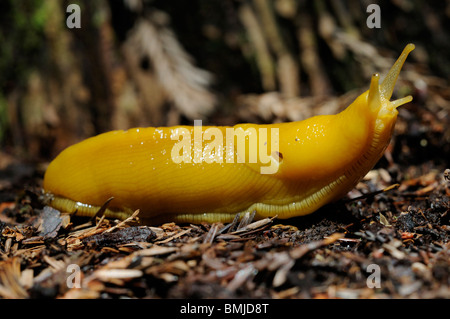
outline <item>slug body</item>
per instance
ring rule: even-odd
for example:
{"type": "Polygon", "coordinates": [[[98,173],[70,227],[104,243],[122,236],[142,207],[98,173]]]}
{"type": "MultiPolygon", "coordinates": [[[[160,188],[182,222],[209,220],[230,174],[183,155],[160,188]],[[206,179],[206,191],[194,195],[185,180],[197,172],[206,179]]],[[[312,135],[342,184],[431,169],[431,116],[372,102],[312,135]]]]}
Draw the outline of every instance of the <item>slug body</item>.
{"type": "Polygon", "coordinates": [[[394,101],[390,101],[395,84],[403,64],[414,45],[408,44],[381,84],[377,73],[372,76],[370,89],[359,96],[352,104],[339,114],[316,116],[303,121],[268,125],[241,124],[233,127],[210,127],[188,126],[136,128],[125,131],[114,131],[98,135],[67,148],[50,163],[44,178],[44,190],[51,195],[50,205],[59,210],[92,217],[108,199],[113,198],[105,212],[106,217],[126,219],[135,209],[140,209],[139,217],[146,223],[174,221],[183,222],[229,222],[239,213],[256,211],[256,218],[272,217],[287,218],[311,213],[324,205],[343,197],[377,163],[389,143],[398,113],[396,108],[412,100],[411,96],[394,101]],[[245,144],[236,142],[242,131],[245,139],[245,144]],[[229,138],[231,131],[236,135],[229,138]]]}

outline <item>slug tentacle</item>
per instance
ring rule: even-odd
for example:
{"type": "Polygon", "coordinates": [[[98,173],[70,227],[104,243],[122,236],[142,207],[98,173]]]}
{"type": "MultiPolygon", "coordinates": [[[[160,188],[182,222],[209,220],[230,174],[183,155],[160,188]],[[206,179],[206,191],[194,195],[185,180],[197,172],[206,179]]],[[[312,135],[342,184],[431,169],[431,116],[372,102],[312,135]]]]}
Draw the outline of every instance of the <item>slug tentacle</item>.
{"type": "Polygon", "coordinates": [[[414,99],[410,95],[403,98],[401,98],[397,100],[391,101],[391,102],[394,107],[394,108],[398,108],[400,106],[410,102],[414,99]]]}
{"type": "Polygon", "coordinates": [[[373,74],[371,80],[368,96],[368,103],[370,108],[372,112],[376,112],[379,111],[381,104],[381,99],[379,83],[379,74],[373,74]]]}
{"type": "Polygon", "coordinates": [[[84,216],[93,216],[109,198],[114,197],[105,210],[105,217],[126,219],[134,210],[140,209],[140,218],[148,223],[175,221],[182,222],[229,222],[239,213],[256,211],[255,218],[273,217],[288,218],[311,213],[328,203],[339,199],[352,189],[379,160],[389,143],[398,113],[396,108],[412,100],[411,96],[390,101],[400,71],[409,53],[414,49],[414,45],[408,44],[381,84],[378,73],[372,76],[369,90],[360,95],[352,104],[339,114],[316,116],[302,121],[268,125],[240,124],[233,127],[195,127],[184,126],[152,128],[140,128],[104,133],[67,148],[49,166],[44,177],[43,190],[54,195],[49,205],[60,210],[84,216]],[[228,131],[239,134],[228,139],[228,131]],[[238,144],[229,143],[236,139],[238,144]]]}
{"type": "Polygon", "coordinates": [[[390,100],[393,93],[394,87],[399,75],[403,65],[410,52],[415,49],[415,45],[410,43],[404,49],[400,56],[390,70],[383,81],[380,87],[381,94],[386,100],[390,100]]]}

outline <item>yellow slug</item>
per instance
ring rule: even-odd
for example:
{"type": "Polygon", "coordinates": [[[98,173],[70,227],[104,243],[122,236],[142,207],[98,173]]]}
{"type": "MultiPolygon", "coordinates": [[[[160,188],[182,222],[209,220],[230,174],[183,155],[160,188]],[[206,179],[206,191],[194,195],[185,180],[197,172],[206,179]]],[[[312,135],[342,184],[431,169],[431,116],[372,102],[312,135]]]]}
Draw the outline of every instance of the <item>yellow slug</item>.
{"type": "Polygon", "coordinates": [[[187,126],[135,128],[124,131],[112,131],[89,138],[64,150],[50,164],[45,174],[43,188],[50,196],[50,205],[58,210],[92,217],[108,199],[114,197],[105,212],[105,217],[126,219],[135,209],[140,209],[140,217],[146,223],[174,221],[183,222],[229,222],[239,213],[256,211],[256,218],[275,216],[282,219],[311,213],[322,206],[343,197],[378,161],[389,143],[398,113],[396,107],[412,101],[411,95],[395,101],[390,101],[399,73],[408,55],[414,48],[414,44],[408,44],[381,84],[377,73],[372,76],[369,90],[360,95],[352,104],[339,114],[316,116],[302,121],[268,125],[240,124],[233,127],[187,126]]]}

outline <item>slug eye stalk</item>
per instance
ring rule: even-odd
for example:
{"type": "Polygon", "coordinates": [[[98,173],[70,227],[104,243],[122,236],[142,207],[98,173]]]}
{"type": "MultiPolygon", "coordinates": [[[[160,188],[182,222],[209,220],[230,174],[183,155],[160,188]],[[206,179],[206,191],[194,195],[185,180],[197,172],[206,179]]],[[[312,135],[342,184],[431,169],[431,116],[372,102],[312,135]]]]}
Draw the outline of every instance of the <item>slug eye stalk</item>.
{"type": "Polygon", "coordinates": [[[375,112],[379,110],[381,103],[381,99],[379,83],[379,78],[380,78],[379,74],[373,74],[371,80],[368,97],[368,103],[371,110],[371,111],[375,112]]]}
{"type": "Polygon", "coordinates": [[[395,84],[397,80],[403,65],[410,52],[415,49],[415,45],[410,43],[404,49],[400,56],[391,68],[382,83],[380,87],[380,93],[386,100],[390,100],[394,89],[395,84]]]}

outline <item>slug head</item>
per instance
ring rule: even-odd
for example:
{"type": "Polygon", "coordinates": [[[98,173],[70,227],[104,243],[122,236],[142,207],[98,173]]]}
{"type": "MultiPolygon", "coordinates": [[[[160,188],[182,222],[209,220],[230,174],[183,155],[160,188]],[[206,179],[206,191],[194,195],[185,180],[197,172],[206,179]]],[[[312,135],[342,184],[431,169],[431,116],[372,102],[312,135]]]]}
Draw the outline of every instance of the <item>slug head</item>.
{"type": "Polygon", "coordinates": [[[407,96],[397,100],[389,101],[393,93],[394,87],[402,67],[408,55],[416,47],[412,44],[408,44],[405,48],[380,85],[380,78],[379,74],[373,74],[372,76],[369,90],[360,95],[348,108],[341,113],[344,118],[351,119],[358,119],[358,121],[347,121],[353,125],[346,125],[342,130],[348,139],[354,139],[353,144],[357,145],[358,143],[362,145],[366,144],[371,140],[371,147],[381,150],[389,143],[398,113],[397,108],[400,106],[412,101],[412,96],[407,96]]]}
{"type": "MultiPolygon", "coordinates": [[[[280,151],[283,155],[284,160],[280,166],[277,175],[286,179],[305,180],[311,178],[318,179],[322,177],[338,175],[346,168],[353,167],[360,158],[367,158],[368,166],[375,164],[389,143],[398,113],[396,108],[411,101],[413,97],[409,96],[394,101],[390,101],[395,85],[402,67],[408,55],[414,48],[414,44],[408,44],[385,78],[380,85],[380,77],[377,73],[372,76],[370,88],[356,99],[352,104],[339,114],[317,116],[298,122],[284,126],[280,126],[280,151]]],[[[362,176],[367,172],[361,172],[362,176]]]]}
{"type": "Polygon", "coordinates": [[[369,91],[367,93],[367,104],[369,105],[371,112],[375,114],[380,125],[383,122],[395,121],[398,112],[396,109],[400,106],[412,101],[412,97],[408,96],[394,101],[389,101],[393,93],[394,87],[402,67],[409,53],[415,48],[414,44],[408,44],[405,48],[380,85],[379,82],[379,75],[375,73],[372,77],[369,91]]]}

